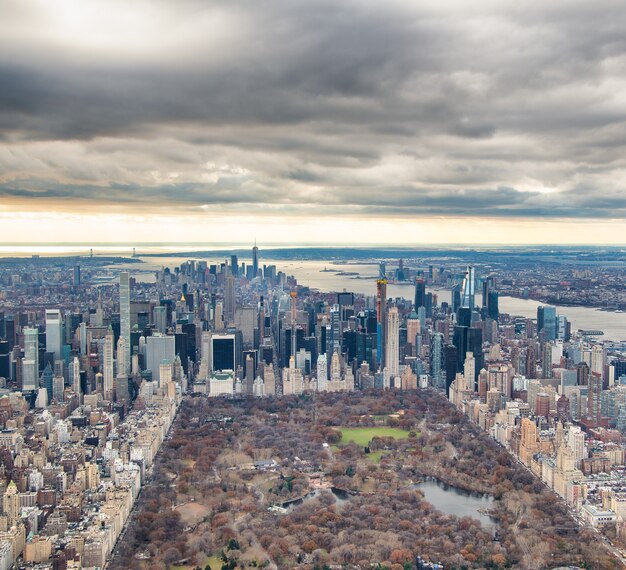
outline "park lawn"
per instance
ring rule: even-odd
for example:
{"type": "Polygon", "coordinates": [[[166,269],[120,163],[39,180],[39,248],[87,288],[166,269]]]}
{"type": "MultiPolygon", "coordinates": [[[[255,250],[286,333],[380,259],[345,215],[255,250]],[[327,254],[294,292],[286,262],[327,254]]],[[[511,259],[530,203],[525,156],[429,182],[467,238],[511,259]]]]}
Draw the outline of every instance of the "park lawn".
{"type": "Polygon", "coordinates": [[[221,570],[222,565],[223,563],[220,555],[214,555],[209,557],[205,557],[204,561],[200,564],[184,565],[175,565],[171,566],[171,570],[192,570],[198,566],[203,569],[209,566],[213,570],[221,570]]]}
{"type": "Polygon", "coordinates": [[[345,444],[352,442],[360,446],[366,447],[374,437],[391,437],[395,439],[401,439],[408,438],[409,432],[398,428],[382,426],[378,427],[343,427],[339,428],[342,434],[340,444],[345,444]]]}
{"type": "Polygon", "coordinates": [[[383,452],[384,451],[381,450],[377,451],[371,452],[365,456],[368,460],[375,464],[379,464],[381,460],[383,452]]]}
{"type": "Polygon", "coordinates": [[[211,570],[220,570],[222,566],[223,563],[221,557],[218,555],[214,555],[209,557],[208,557],[206,561],[205,562],[205,566],[208,565],[210,566],[211,570]]]}

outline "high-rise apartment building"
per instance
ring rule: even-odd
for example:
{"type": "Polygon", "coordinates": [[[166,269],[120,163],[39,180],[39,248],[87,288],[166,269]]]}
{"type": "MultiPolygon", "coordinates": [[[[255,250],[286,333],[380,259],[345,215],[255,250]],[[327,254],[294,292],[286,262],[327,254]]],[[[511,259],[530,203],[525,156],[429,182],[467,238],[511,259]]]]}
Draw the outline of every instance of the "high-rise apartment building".
{"type": "MultiPolygon", "coordinates": [[[[103,375],[103,389],[105,398],[109,399],[113,391],[114,379],[114,352],[113,348],[114,342],[114,336],[113,332],[110,328],[104,338],[103,347],[102,373],[103,375]]],[[[123,336],[119,338],[122,340],[123,336]]]]}
{"type": "Polygon", "coordinates": [[[131,344],[130,303],[130,293],[129,272],[121,272],[119,279],[119,293],[120,315],[120,336],[124,339],[125,347],[123,368],[123,372],[127,375],[130,371],[131,344]]]}
{"type": "Polygon", "coordinates": [[[385,363],[388,373],[389,378],[394,378],[399,376],[399,315],[397,307],[391,307],[388,312],[387,319],[386,352],[385,359],[385,363]]]}

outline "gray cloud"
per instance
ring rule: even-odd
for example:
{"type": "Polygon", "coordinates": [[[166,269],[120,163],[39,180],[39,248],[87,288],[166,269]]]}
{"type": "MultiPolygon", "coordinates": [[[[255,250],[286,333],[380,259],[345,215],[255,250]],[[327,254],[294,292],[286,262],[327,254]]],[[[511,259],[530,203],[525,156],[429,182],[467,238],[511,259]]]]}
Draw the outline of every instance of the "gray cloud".
{"type": "Polygon", "coordinates": [[[468,3],[336,2],[194,2],[135,4],[130,10],[127,27],[114,16],[121,7],[116,1],[101,4],[97,17],[87,11],[72,25],[52,19],[26,1],[0,8],[0,195],[6,201],[30,205],[47,202],[121,204],[186,211],[208,206],[227,212],[257,204],[257,211],[307,212],[312,204],[331,213],[360,216],[437,215],[586,218],[620,218],[626,214],[625,172],[626,82],[626,40],[620,25],[626,18],[626,7],[620,2],[552,2],[548,4],[487,2],[478,10],[468,3]]]}

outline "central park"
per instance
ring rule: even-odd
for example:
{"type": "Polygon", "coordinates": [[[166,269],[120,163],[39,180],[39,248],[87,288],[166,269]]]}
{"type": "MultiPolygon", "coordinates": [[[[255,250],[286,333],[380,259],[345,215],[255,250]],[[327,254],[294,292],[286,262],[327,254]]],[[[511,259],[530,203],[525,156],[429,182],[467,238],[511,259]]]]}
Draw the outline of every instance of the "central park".
{"type": "Polygon", "coordinates": [[[299,568],[309,570],[335,568],[371,568],[401,570],[415,568],[416,559],[441,564],[446,568],[553,568],[570,565],[589,568],[618,568],[594,533],[578,526],[555,494],[547,489],[502,448],[455,410],[441,394],[428,390],[408,392],[373,392],[314,394],[273,399],[210,399],[203,396],[185,398],[170,436],[163,444],[152,473],[109,568],[192,570],[250,568],[299,568]],[[436,498],[453,490],[452,510],[438,504],[436,498]],[[474,505],[462,512],[453,505],[466,499],[474,505]]]}

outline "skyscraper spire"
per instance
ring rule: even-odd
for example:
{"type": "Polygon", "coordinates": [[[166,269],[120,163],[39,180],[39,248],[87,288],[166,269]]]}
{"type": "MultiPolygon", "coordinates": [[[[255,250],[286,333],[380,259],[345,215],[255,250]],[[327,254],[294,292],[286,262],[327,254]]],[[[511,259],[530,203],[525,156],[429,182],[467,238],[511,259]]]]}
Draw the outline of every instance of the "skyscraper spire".
{"type": "Polygon", "coordinates": [[[472,312],[474,308],[475,288],[475,275],[473,266],[468,266],[463,282],[462,289],[462,302],[461,307],[469,308],[472,312]]]}

